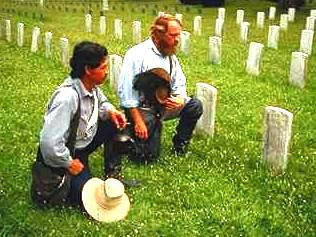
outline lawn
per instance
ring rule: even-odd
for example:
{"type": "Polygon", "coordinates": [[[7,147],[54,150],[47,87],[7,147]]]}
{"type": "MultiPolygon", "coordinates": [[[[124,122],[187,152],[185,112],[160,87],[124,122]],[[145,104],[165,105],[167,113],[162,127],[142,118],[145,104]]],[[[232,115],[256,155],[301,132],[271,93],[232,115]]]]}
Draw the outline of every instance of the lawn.
{"type": "MultiPolygon", "coordinates": [[[[279,10],[275,21],[266,19],[264,29],[256,29],[256,11],[264,11],[268,17],[268,10],[274,3],[270,1],[227,1],[224,35],[222,41],[222,59],[220,65],[212,65],[207,61],[208,39],[214,32],[217,8],[203,8],[199,5],[183,6],[174,0],[154,1],[132,1],[110,2],[110,9],[107,13],[107,33],[104,37],[98,34],[99,3],[50,1],[44,9],[36,9],[36,4],[20,3],[14,1],[2,0],[0,4],[0,148],[0,236],[204,236],[316,236],[316,125],[315,121],[316,115],[316,47],[309,58],[306,86],[302,90],[288,83],[291,52],[299,50],[300,34],[310,9],[316,6],[310,3],[296,13],[295,22],[289,24],[289,30],[281,32],[278,50],[267,48],[268,24],[279,24],[279,10]],[[143,39],[147,37],[151,22],[158,11],[183,14],[184,29],[192,33],[194,16],[201,15],[203,20],[202,36],[191,35],[191,47],[189,57],[179,51],[178,56],[186,75],[189,94],[194,94],[196,82],[204,82],[212,85],[218,89],[218,97],[214,138],[195,135],[186,158],[172,155],[170,138],[176,125],[176,121],[168,121],[164,126],[162,152],[160,159],[152,165],[140,166],[125,160],[123,173],[128,178],[137,178],[143,182],[143,187],[126,190],[131,202],[131,209],[125,221],[108,224],[98,223],[81,214],[79,210],[67,207],[41,210],[32,205],[29,195],[30,183],[30,167],[34,159],[46,104],[51,94],[67,75],[68,69],[61,66],[58,59],[58,38],[67,36],[71,46],[84,39],[94,40],[107,46],[111,54],[123,55],[133,44],[131,26],[134,20],[141,20],[143,39]],[[284,108],[294,114],[288,167],[283,175],[272,176],[262,161],[264,108],[269,105],[284,108]],[[260,76],[249,76],[244,69],[250,41],[260,42],[264,45],[260,76]],[[245,19],[251,23],[248,43],[239,42],[239,30],[235,22],[236,9],[245,9],[245,19]],[[54,53],[51,59],[45,58],[43,36],[47,30],[53,33],[54,53]],[[38,53],[30,53],[31,33],[34,26],[41,27],[41,39],[38,53]],[[25,23],[25,45],[21,48],[16,45],[16,25],[19,21],[25,23]],[[113,37],[113,25],[115,17],[123,20],[123,40],[119,41],[113,37]],[[84,15],[89,11],[93,14],[93,33],[86,33],[84,27],[84,15]],[[6,42],[4,35],[4,19],[11,19],[12,42],[6,42]]],[[[102,177],[101,149],[90,158],[92,170],[95,176],[102,177]]],[[[118,99],[107,82],[102,87],[108,97],[118,106],[118,99]]]]}

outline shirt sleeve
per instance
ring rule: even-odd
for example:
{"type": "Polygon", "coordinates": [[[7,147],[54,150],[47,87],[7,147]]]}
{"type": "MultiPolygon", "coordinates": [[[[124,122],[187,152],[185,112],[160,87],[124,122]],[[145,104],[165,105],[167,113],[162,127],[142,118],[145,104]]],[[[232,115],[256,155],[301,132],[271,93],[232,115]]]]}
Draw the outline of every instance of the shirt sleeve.
{"type": "Polygon", "coordinates": [[[97,95],[99,103],[99,118],[101,118],[101,120],[106,120],[107,118],[107,112],[110,108],[111,109],[115,107],[109,102],[107,98],[104,94],[101,89],[97,88],[97,95]]]}
{"type": "Polygon", "coordinates": [[[171,93],[175,95],[179,95],[183,97],[183,98],[187,98],[186,83],[186,78],[183,72],[180,64],[177,58],[178,57],[173,56],[172,58],[173,68],[171,87],[172,92],[171,93]]]}
{"type": "Polygon", "coordinates": [[[125,108],[134,108],[139,106],[139,93],[135,90],[133,88],[133,84],[135,75],[141,72],[141,63],[137,61],[137,55],[135,55],[135,50],[131,50],[126,53],[126,54],[124,58],[119,80],[118,83],[118,94],[120,98],[120,102],[122,107],[125,108]]]}
{"type": "Polygon", "coordinates": [[[76,112],[78,105],[78,96],[74,90],[70,86],[65,88],[61,88],[54,93],[52,98],[48,106],[48,109],[44,118],[44,122],[42,130],[40,136],[40,149],[46,164],[53,167],[59,167],[68,168],[72,159],[70,155],[70,150],[66,147],[66,143],[69,135],[70,126],[70,122],[76,112]]]}

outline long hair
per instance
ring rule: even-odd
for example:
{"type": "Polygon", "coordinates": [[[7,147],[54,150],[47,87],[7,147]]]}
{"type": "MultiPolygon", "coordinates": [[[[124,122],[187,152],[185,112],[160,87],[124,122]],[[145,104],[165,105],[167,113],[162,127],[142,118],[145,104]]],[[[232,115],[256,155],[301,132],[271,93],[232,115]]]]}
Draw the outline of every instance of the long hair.
{"type": "Polygon", "coordinates": [[[74,47],[72,58],[71,57],[70,62],[71,70],[70,75],[73,79],[77,78],[81,78],[84,75],[86,67],[93,68],[97,68],[105,57],[108,56],[108,52],[106,48],[100,44],[88,41],[84,41],[79,43],[74,47]]]}

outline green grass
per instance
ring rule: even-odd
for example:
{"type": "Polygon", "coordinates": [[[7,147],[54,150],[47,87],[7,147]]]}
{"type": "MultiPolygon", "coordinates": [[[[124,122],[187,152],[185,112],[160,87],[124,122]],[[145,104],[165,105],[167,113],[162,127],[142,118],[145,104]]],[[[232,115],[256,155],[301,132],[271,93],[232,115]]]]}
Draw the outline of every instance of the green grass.
{"type": "MultiPolygon", "coordinates": [[[[269,23],[278,24],[278,20],[266,22],[265,29],[255,29],[256,11],[268,11],[271,1],[227,1],[225,29],[223,40],[221,65],[212,65],[207,62],[207,47],[208,37],[213,34],[217,8],[185,7],[168,0],[142,4],[138,1],[128,1],[116,4],[107,15],[107,36],[100,36],[96,33],[84,33],[84,4],[68,5],[69,13],[55,9],[44,10],[44,21],[32,18],[33,6],[19,6],[21,13],[25,8],[29,13],[27,17],[2,11],[0,3],[0,16],[2,31],[4,18],[12,21],[12,42],[8,43],[1,37],[0,42],[0,155],[0,236],[283,236],[316,236],[316,183],[315,179],[316,161],[316,122],[316,95],[315,46],[309,61],[306,88],[302,90],[289,85],[288,78],[291,52],[299,49],[300,30],[305,26],[305,19],[309,12],[310,5],[297,13],[295,23],[290,23],[288,31],[281,33],[278,51],[264,47],[261,74],[256,77],[246,75],[245,66],[249,44],[239,43],[239,33],[235,25],[235,13],[238,8],[246,9],[246,19],[251,23],[250,40],[266,44],[269,23]],[[192,36],[190,57],[179,53],[179,57],[188,80],[188,92],[194,95],[196,82],[204,82],[215,86],[219,90],[216,117],[215,138],[194,137],[188,156],[179,158],[172,155],[170,138],[176,125],[175,121],[165,122],[161,159],[151,166],[138,166],[128,161],[124,162],[124,173],[127,178],[136,178],[145,182],[141,188],[126,190],[132,204],[127,220],[109,224],[98,223],[87,218],[76,209],[66,208],[39,210],[31,203],[29,195],[30,178],[30,167],[34,159],[46,104],[51,94],[67,75],[68,71],[58,63],[58,38],[63,36],[69,39],[71,46],[83,39],[95,40],[107,46],[110,52],[123,55],[132,44],[131,25],[133,20],[142,20],[144,39],[148,34],[147,30],[156,12],[161,10],[183,13],[185,29],[192,32],[193,17],[201,14],[203,18],[203,36],[192,36]],[[266,105],[279,106],[294,113],[293,128],[288,167],[284,175],[275,177],[270,175],[261,161],[262,151],[263,113],[266,105]],[[53,32],[54,42],[54,56],[51,61],[44,57],[43,41],[37,54],[30,53],[31,34],[33,26],[40,26],[42,35],[47,31],[53,32]],[[18,21],[24,22],[26,37],[24,48],[17,48],[15,41],[15,26],[18,21]],[[112,36],[114,19],[118,16],[123,19],[124,41],[115,40],[112,36]]],[[[89,159],[95,176],[102,177],[101,150],[89,159]]],[[[107,83],[102,87],[110,99],[117,105],[117,98],[107,83]]],[[[98,8],[93,3],[93,30],[97,32],[98,8]]]]}

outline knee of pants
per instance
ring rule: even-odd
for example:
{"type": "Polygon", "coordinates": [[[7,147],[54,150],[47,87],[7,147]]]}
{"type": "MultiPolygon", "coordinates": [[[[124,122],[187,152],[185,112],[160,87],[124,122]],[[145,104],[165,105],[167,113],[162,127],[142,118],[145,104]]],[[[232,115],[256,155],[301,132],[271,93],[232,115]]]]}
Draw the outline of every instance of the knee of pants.
{"type": "Polygon", "coordinates": [[[190,100],[185,106],[182,112],[186,116],[193,119],[196,118],[200,118],[200,117],[203,113],[203,107],[202,102],[198,99],[194,97],[190,99],[190,100]]]}

